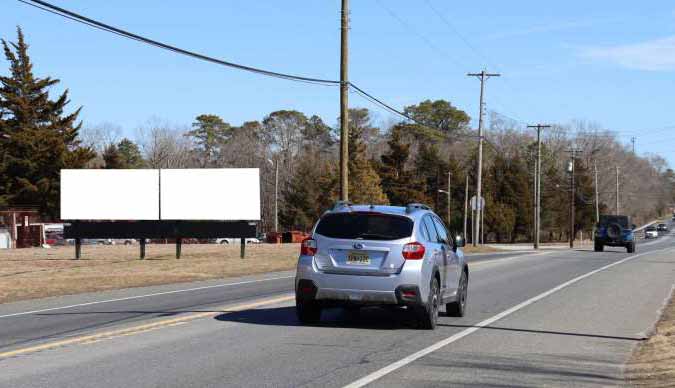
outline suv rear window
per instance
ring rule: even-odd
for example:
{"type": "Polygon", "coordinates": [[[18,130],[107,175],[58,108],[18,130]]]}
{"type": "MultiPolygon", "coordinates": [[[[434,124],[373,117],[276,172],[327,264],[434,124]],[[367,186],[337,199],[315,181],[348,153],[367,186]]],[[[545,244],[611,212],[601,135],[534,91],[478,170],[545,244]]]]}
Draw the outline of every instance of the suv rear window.
{"type": "Polygon", "coordinates": [[[622,227],[627,229],[629,224],[629,221],[627,216],[605,215],[601,215],[600,218],[600,224],[605,225],[616,223],[620,225],[622,227]]]}
{"type": "Polygon", "coordinates": [[[353,213],[334,213],[324,216],[320,221],[315,232],[325,237],[345,239],[384,240],[395,240],[411,236],[413,228],[413,221],[406,217],[380,213],[351,212],[353,213]]]}

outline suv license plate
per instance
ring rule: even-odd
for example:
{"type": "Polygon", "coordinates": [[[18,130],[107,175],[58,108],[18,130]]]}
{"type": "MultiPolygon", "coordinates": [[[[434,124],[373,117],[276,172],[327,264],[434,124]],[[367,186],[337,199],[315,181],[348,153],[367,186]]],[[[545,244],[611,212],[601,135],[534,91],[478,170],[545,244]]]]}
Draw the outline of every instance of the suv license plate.
{"type": "Polygon", "coordinates": [[[347,264],[362,265],[369,265],[370,263],[370,259],[368,255],[368,254],[356,252],[349,252],[347,256],[347,264]]]}

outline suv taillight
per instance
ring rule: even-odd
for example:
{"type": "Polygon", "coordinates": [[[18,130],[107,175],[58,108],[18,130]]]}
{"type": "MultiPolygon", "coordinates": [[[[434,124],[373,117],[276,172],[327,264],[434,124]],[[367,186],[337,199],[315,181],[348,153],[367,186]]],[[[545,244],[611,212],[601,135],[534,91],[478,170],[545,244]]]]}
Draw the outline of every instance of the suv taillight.
{"type": "Polygon", "coordinates": [[[418,242],[412,242],[404,245],[402,253],[403,257],[408,260],[414,260],[423,259],[425,252],[425,246],[418,242]]]}
{"type": "Polygon", "coordinates": [[[303,240],[301,244],[301,255],[313,256],[316,254],[317,250],[317,245],[315,240],[311,238],[306,238],[308,239],[303,240]]]}

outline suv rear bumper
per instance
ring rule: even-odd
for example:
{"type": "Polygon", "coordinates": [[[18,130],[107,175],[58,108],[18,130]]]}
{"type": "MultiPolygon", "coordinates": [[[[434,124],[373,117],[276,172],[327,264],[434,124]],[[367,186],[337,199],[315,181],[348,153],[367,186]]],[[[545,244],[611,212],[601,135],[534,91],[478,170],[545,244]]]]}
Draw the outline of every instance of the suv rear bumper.
{"type": "Polygon", "coordinates": [[[625,241],[615,240],[597,240],[597,243],[605,246],[618,247],[624,247],[629,244],[633,242],[632,240],[625,241]]]}
{"type": "Polygon", "coordinates": [[[310,281],[315,290],[312,299],[327,304],[390,305],[413,305],[422,303],[420,296],[429,294],[428,286],[419,285],[422,271],[423,261],[407,262],[400,273],[387,276],[350,275],[325,273],[317,270],[313,264],[313,258],[306,256],[301,256],[298,265],[296,277],[296,292],[299,292],[299,285],[310,281]]]}

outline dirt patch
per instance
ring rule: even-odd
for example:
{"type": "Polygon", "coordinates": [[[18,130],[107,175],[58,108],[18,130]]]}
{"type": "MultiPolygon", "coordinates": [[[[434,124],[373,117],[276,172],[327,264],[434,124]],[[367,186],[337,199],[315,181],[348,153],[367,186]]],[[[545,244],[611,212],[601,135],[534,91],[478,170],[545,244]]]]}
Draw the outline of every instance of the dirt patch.
{"type": "Polygon", "coordinates": [[[278,245],[266,244],[246,246],[246,259],[240,259],[240,249],[239,245],[183,244],[181,259],[175,259],[175,245],[151,244],[146,246],[146,260],[139,260],[139,246],[82,246],[82,259],[73,261],[74,247],[35,248],[8,250],[0,250],[0,303],[35,298],[123,288],[202,280],[293,269],[297,262],[300,244],[284,244],[278,245]]]}
{"type": "Polygon", "coordinates": [[[634,353],[626,371],[626,382],[632,386],[647,387],[675,387],[675,298],[671,297],[669,304],[665,309],[657,326],[654,334],[645,342],[640,345],[634,353]]]}

